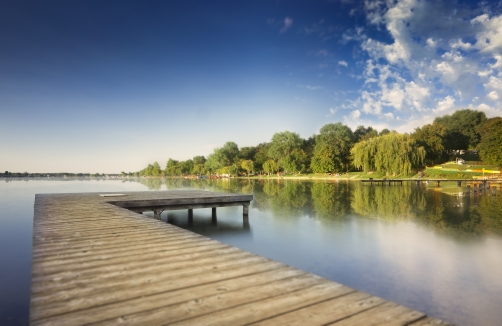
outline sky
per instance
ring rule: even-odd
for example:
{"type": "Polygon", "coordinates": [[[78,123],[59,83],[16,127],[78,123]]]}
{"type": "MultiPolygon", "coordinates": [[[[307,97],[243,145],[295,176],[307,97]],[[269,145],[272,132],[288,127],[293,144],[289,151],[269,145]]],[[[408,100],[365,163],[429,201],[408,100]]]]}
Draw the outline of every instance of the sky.
{"type": "Polygon", "coordinates": [[[407,132],[461,108],[469,108],[484,111],[488,117],[502,116],[502,1],[360,0],[262,0],[78,1],[19,1],[0,1],[0,171],[113,173],[138,171],[156,160],[164,167],[168,158],[185,160],[197,155],[207,155],[230,140],[242,147],[270,141],[274,133],[289,130],[307,139],[327,123],[341,122],[352,128],[362,125],[407,132]]]}

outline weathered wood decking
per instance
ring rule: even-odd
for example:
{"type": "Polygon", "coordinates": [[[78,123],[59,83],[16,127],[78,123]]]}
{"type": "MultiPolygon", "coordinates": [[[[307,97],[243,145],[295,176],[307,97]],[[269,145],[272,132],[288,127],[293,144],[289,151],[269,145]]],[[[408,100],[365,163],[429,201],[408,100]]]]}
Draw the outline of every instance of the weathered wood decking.
{"type": "Polygon", "coordinates": [[[245,203],[250,201],[249,195],[234,195],[197,191],[130,192],[121,197],[101,197],[98,193],[37,195],[35,203],[30,320],[32,325],[128,324],[147,325],[181,324],[196,325],[235,325],[246,324],[279,325],[291,324],[306,325],[328,324],[349,325],[391,324],[396,325],[445,325],[441,321],[427,317],[421,313],[271,260],[250,253],[117,206],[121,205],[141,211],[140,207],[153,210],[176,204],[183,209],[191,205],[215,206],[219,203],[245,203]]]}

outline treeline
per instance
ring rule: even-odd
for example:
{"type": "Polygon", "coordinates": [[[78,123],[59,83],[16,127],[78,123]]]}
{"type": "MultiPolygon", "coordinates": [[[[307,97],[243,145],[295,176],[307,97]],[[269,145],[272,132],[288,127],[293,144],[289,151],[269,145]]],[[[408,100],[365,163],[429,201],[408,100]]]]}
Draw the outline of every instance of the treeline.
{"type": "Polygon", "coordinates": [[[237,144],[231,141],[226,143],[220,148],[216,148],[208,157],[200,156],[184,161],[177,161],[170,157],[164,169],[156,162],[139,171],[137,175],[148,176],[228,175],[249,175],[255,172],[269,174],[280,172],[287,174],[314,173],[344,173],[352,170],[375,171],[396,175],[408,175],[428,164],[435,164],[448,160],[453,151],[470,150],[478,150],[482,160],[489,164],[502,164],[502,117],[487,119],[483,112],[469,109],[457,110],[453,115],[446,115],[436,118],[433,123],[417,128],[411,133],[402,134],[386,129],[379,132],[371,127],[360,126],[353,130],[341,123],[328,123],[320,129],[319,134],[315,134],[307,139],[303,139],[295,132],[285,131],[274,134],[270,142],[239,148],[237,144]]]}

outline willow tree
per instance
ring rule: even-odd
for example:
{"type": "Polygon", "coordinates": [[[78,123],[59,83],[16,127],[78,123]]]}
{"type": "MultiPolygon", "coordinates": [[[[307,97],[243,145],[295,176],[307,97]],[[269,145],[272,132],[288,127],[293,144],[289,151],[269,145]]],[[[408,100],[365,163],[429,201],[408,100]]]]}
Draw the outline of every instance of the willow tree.
{"type": "Polygon", "coordinates": [[[362,169],[366,172],[375,171],[383,173],[396,175],[399,174],[410,175],[415,168],[423,167],[426,153],[423,147],[418,145],[415,140],[410,135],[406,134],[391,133],[389,134],[373,138],[358,143],[352,148],[351,152],[354,166],[362,169]]]}

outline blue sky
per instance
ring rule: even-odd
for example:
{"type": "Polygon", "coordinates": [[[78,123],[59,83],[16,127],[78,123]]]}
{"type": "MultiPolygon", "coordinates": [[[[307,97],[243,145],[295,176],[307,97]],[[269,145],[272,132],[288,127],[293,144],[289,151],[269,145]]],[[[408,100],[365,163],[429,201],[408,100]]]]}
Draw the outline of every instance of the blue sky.
{"type": "Polygon", "coordinates": [[[233,141],[242,147],[269,141],[275,132],[290,130],[308,138],[326,123],[342,122],[353,128],[362,125],[408,132],[456,109],[467,107],[484,111],[489,116],[502,116],[502,2],[393,0],[371,1],[328,0],[322,1],[174,1],[3,1],[0,5],[0,171],[116,173],[122,171],[137,171],[155,160],[163,166],[169,157],[182,160],[198,155],[207,155],[227,141],[233,141]]]}

